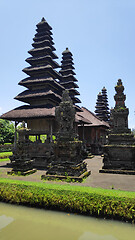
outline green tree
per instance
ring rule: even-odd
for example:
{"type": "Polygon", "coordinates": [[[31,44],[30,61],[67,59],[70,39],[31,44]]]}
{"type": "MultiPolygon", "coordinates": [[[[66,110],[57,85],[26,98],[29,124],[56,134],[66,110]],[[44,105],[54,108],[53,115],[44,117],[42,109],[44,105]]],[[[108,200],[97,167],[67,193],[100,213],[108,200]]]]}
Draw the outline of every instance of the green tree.
{"type": "Polygon", "coordinates": [[[7,120],[0,119],[0,144],[9,143],[13,143],[14,141],[14,136],[15,128],[13,123],[7,120]]]}

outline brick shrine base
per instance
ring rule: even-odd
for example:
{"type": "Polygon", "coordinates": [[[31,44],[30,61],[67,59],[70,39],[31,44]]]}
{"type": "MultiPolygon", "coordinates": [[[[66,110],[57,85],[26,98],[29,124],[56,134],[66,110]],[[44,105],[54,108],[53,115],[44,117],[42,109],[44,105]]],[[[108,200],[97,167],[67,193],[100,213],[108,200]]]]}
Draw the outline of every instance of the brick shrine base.
{"type": "MultiPolygon", "coordinates": [[[[87,169],[91,171],[91,175],[90,175],[81,183],[77,182],[73,183],[60,182],[54,181],[46,181],[47,183],[56,184],[66,184],[71,185],[84,186],[98,188],[111,189],[113,188],[118,190],[133,191],[135,192],[135,175],[117,174],[103,173],[99,173],[99,170],[103,168],[102,167],[103,163],[102,162],[103,158],[100,156],[95,156],[91,159],[86,159],[87,164],[87,169]]],[[[41,170],[36,170],[38,171],[30,175],[23,176],[7,175],[7,171],[11,171],[11,168],[10,168],[6,166],[7,162],[0,162],[0,178],[6,178],[16,180],[22,180],[36,182],[43,182],[43,180],[41,180],[41,175],[45,175],[45,171],[41,170]]]]}

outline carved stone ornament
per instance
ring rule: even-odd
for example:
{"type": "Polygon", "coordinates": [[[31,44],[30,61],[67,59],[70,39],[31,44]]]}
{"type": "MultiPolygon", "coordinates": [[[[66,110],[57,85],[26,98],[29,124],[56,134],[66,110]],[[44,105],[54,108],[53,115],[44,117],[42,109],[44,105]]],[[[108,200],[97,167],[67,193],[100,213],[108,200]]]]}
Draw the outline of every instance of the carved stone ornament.
{"type": "Polygon", "coordinates": [[[63,91],[62,100],[59,106],[55,108],[57,109],[55,111],[56,121],[57,121],[59,126],[58,139],[61,138],[71,138],[71,140],[74,136],[73,125],[73,123],[75,119],[75,109],[72,102],[71,98],[70,98],[67,90],[63,91]]]}

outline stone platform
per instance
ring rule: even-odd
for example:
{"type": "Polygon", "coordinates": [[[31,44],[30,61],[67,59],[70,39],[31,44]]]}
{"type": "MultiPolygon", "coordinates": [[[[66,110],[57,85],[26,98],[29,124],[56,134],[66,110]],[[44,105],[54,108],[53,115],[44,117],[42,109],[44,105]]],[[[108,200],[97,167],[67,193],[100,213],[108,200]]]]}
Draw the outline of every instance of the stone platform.
{"type": "Polygon", "coordinates": [[[90,169],[89,171],[84,172],[84,173],[77,177],[78,176],[72,176],[58,175],[52,175],[46,174],[41,176],[41,180],[57,180],[66,181],[73,182],[71,181],[78,182],[82,182],[83,180],[84,179],[90,175],[91,173],[90,169]]]}
{"type": "Polygon", "coordinates": [[[12,175],[23,176],[29,175],[34,173],[38,170],[35,169],[31,169],[33,170],[22,171],[24,172],[20,171],[16,171],[12,170],[7,172],[8,175],[12,175]]]}
{"type": "Polygon", "coordinates": [[[135,171],[133,170],[122,170],[118,169],[120,170],[110,169],[101,169],[100,168],[99,173],[105,173],[118,174],[122,174],[131,175],[135,175],[135,171]]]}

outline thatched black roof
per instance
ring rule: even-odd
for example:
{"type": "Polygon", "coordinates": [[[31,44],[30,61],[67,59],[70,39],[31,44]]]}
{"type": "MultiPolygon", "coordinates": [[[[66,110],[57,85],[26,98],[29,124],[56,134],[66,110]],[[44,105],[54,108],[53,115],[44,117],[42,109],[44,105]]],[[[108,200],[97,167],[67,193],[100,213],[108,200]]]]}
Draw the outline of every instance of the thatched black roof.
{"type": "Polygon", "coordinates": [[[83,117],[91,122],[92,123],[87,125],[86,123],[84,126],[95,127],[103,126],[104,127],[108,128],[110,127],[108,123],[104,121],[99,118],[92,112],[86,108],[84,107],[81,108],[82,111],[77,114],[82,117],[83,117]]]}
{"type": "Polygon", "coordinates": [[[39,106],[35,106],[26,105],[19,107],[12,110],[2,115],[1,118],[4,119],[15,121],[21,121],[29,119],[42,118],[55,117],[55,107],[54,107],[51,105],[39,106]]]}
{"type": "Polygon", "coordinates": [[[50,65],[54,68],[60,68],[60,65],[55,61],[54,61],[50,55],[46,55],[44,56],[39,56],[27,58],[26,61],[27,62],[33,66],[35,66],[39,64],[43,64],[41,65],[45,64],[49,64],[50,65]]]}
{"type": "MultiPolygon", "coordinates": [[[[34,106],[24,105],[20,107],[14,109],[6,113],[1,116],[0,116],[3,120],[4,119],[15,121],[21,121],[31,119],[48,118],[55,118],[55,107],[51,106],[53,105],[46,104],[48,105],[40,106],[34,106]]],[[[78,113],[76,113],[75,118],[75,122],[82,124],[81,123],[87,124],[91,124],[91,122],[90,120],[85,118],[84,116],[78,115],[78,113]]]]}
{"type": "Polygon", "coordinates": [[[51,86],[52,89],[57,89],[62,96],[62,92],[64,89],[64,87],[63,87],[50,76],[43,76],[41,77],[29,77],[24,79],[19,82],[19,85],[26,86],[28,88],[30,88],[30,86],[34,86],[32,87],[36,86],[41,85],[43,89],[46,86],[44,85],[49,86],[47,85],[51,86]]]}
{"type": "Polygon", "coordinates": [[[35,100],[37,102],[39,99],[44,101],[50,99],[48,100],[52,100],[51,101],[56,103],[56,106],[61,100],[61,96],[53,91],[52,90],[44,89],[39,89],[37,90],[26,90],[21,93],[14,98],[17,100],[22,101],[28,103],[30,103],[30,105],[33,100],[35,100]]]}

